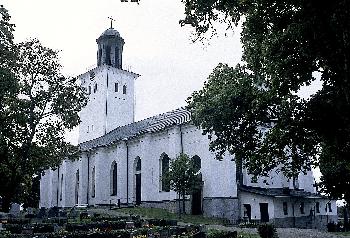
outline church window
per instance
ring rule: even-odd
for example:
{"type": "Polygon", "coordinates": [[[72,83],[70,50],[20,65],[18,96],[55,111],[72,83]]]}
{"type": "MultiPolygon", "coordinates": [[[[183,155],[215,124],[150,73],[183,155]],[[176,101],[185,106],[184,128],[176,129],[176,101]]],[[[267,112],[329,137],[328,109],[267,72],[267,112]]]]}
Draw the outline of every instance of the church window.
{"type": "Polygon", "coordinates": [[[63,174],[61,175],[60,188],[60,201],[62,201],[63,187],[63,174]]]}
{"type": "Polygon", "coordinates": [[[126,94],[127,86],[125,85],[123,85],[123,94],[126,94]]]}
{"type": "Polygon", "coordinates": [[[118,83],[115,83],[115,92],[118,92],[119,91],[119,87],[118,83]]]}
{"type": "Polygon", "coordinates": [[[102,53],[102,49],[99,49],[98,58],[98,66],[102,65],[101,64],[102,53]]]}
{"type": "Polygon", "coordinates": [[[170,159],[167,154],[164,153],[161,157],[160,162],[160,186],[161,184],[160,191],[170,192],[170,185],[169,181],[166,180],[164,175],[169,172],[169,167],[170,159]]]}
{"type": "Polygon", "coordinates": [[[332,207],[330,202],[328,203],[327,204],[328,208],[328,212],[332,212],[332,207]]]}
{"type": "Polygon", "coordinates": [[[320,203],[318,202],[316,202],[316,208],[315,206],[316,213],[320,213],[320,203]]]}
{"type": "Polygon", "coordinates": [[[288,215],[288,206],[287,202],[283,202],[283,209],[284,215],[288,215]]]}
{"type": "Polygon", "coordinates": [[[95,130],[94,129],[94,126],[92,124],[91,126],[91,131],[95,130]]]}
{"type": "Polygon", "coordinates": [[[95,84],[94,87],[94,93],[98,92],[97,91],[97,84],[95,84]]]}
{"type": "Polygon", "coordinates": [[[106,48],[106,63],[107,65],[111,65],[111,47],[108,45],[106,48]]]}
{"type": "Polygon", "coordinates": [[[304,202],[301,202],[300,205],[300,213],[303,214],[305,213],[304,206],[304,202]]]}
{"type": "Polygon", "coordinates": [[[75,192],[75,204],[78,204],[79,202],[79,171],[78,169],[76,173],[76,177],[75,192]]]}
{"type": "Polygon", "coordinates": [[[136,169],[137,173],[139,171],[141,171],[141,160],[138,156],[137,158],[135,171],[136,169]]]}
{"type": "Polygon", "coordinates": [[[111,170],[111,195],[113,196],[117,195],[117,164],[115,161],[112,163],[111,170]]]}
{"type": "Polygon", "coordinates": [[[119,67],[119,51],[118,47],[115,47],[115,66],[119,67]]]}
{"type": "Polygon", "coordinates": [[[89,133],[89,125],[87,128],[87,133],[89,133]]]}
{"type": "Polygon", "coordinates": [[[95,197],[95,167],[93,167],[92,172],[92,197],[95,197]]]}
{"type": "Polygon", "coordinates": [[[193,167],[197,173],[201,168],[201,160],[199,156],[196,155],[192,157],[193,167]]]}
{"type": "Polygon", "coordinates": [[[91,93],[91,86],[88,86],[88,95],[92,94],[91,93]]]}

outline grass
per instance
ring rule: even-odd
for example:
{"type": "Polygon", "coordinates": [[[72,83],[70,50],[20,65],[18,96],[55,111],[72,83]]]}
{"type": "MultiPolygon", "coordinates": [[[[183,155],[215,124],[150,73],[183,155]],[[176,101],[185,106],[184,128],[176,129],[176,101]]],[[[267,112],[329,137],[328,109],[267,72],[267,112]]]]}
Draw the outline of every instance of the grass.
{"type": "Polygon", "coordinates": [[[216,224],[221,225],[227,224],[227,221],[225,219],[215,218],[211,218],[205,217],[201,215],[181,215],[181,217],[177,214],[169,212],[163,209],[157,208],[146,208],[137,207],[133,208],[122,208],[117,210],[119,211],[127,214],[138,215],[149,218],[154,218],[172,220],[177,220],[185,223],[198,224],[203,224],[212,225],[216,224]]]}
{"type": "MultiPolygon", "coordinates": [[[[218,218],[213,218],[205,217],[201,215],[182,215],[179,219],[179,215],[174,213],[169,212],[163,209],[155,208],[146,208],[137,207],[133,208],[124,208],[118,209],[118,211],[126,214],[137,215],[148,218],[152,218],[172,220],[177,220],[181,222],[194,224],[217,225],[223,225],[227,224],[227,220],[218,218]]],[[[238,238],[258,238],[261,237],[257,234],[252,234],[240,232],[238,234],[238,238]]],[[[213,231],[217,229],[211,229],[213,231]]]]}
{"type": "Polygon", "coordinates": [[[337,232],[333,234],[345,236],[350,236],[350,231],[346,231],[348,232],[337,232]]]}

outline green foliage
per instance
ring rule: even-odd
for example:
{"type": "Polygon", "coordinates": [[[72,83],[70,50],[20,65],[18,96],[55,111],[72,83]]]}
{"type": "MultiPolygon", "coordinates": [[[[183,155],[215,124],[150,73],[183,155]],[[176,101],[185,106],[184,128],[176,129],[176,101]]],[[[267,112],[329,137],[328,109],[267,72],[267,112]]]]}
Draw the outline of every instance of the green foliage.
{"type": "Polygon", "coordinates": [[[78,148],[64,141],[65,130],[69,130],[78,125],[79,121],[78,113],[86,103],[85,92],[78,86],[75,78],[67,78],[61,75],[58,52],[43,46],[38,40],[34,39],[15,45],[12,40],[13,27],[9,22],[10,17],[5,9],[1,8],[2,21],[0,23],[1,41],[6,43],[0,47],[7,54],[0,54],[0,121],[1,125],[0,132],[0,156],[1,160],[0,171],[0,195],[3,199],[3,209],[7,210],[11,202],[21,202],[29,195],[34,175],[40,175],[45,169],[59,165],[63,159],[78,159],[78,148]]]}
{"type": "Polygon", "coordinates": [[[170,188],[176,192],[179,196],[182,196],[183,206],[183,213],[185,213],[185,196],[192,194],[195,190],[200,188],[201,182],[201,178],[198,172],[198,168],[194,165],[194,161],[186,154],[181,154],[175,158],[177,159],[171,161],[170,165],[170,169],[168,173],[162,178],[170,183],[170,188]]]}
{"type": "Polygon", "coordinates": [[[275,227],[274,226],[274,225],[267,223],[262,223],[264,224],[260,224],[257,229],[259,234],[261,238],[278,238],[277,232],[275,227]]]}
{"type": "Polygon", "coordinates": [[[211,139],[210,149],[217,151],[219,159],[226,150],[246,165],[251,173],[258,175],[267,175],[270,170],[276,168],[289,177],[294,177],[300,172],[321,164],[323,190],[336,197],[349,199],[346,194],[349,188],[340,184],[350,184],[350,178],[344,175],[350,172],[348,159],[350,155],[350,37],[350,2],[345,0],[337,0],[330,2],[311,1],[267,0],[240,1],[214,0],[210,1],[196,0],[181,0],[185,5],[185,19],[181,20],[180,24],[189,24],[195,28],[197,39],[203,39],[207,32],[215,33],[214,22],[218,21],[230,27],[241,23],[242,27],[241,39],[243,46],[243,65],[233,68],[221,64],[213,71],[203,89],[194,93],[188,100],[188,107],[192,113],[194,123],[202,128],[211,139]],[[308,99],[303,99],[297,94],[301,87],[310,85],[316,78],[316,74],[323,84],[323,88],[308,99]]]}

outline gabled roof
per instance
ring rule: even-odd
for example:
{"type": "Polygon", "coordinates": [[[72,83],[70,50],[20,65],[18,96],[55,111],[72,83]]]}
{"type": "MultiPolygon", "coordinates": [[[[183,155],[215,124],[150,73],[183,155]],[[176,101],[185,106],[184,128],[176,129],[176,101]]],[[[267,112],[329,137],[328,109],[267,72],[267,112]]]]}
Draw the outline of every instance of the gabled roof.
{"type": "Polygon", "coordinates": [[[121,140],[127,140],[138,136],[143,134],[150,133],[158,132],[175,125],[179,125],[189,123],[191,119],[191,115],[189,111],[184,108],[180,108],[175,110],[154,116],[140,121],[129,124],[124,126],[118,127],[105,135],[95,139],[85,142],[79,144],[81,151],[87,151],[99,147],[104,147],[121,140]]]}
{"type": "Polygon", "coordinates": [[[276,197],[286,197],[305,198],[324,198],[324,196],[302,190],[291,189],[285,188],[268,188],[254,187],[243,185],[241,186],[240,187],[240,191],[252,193],[260,195],[276,197]]]}

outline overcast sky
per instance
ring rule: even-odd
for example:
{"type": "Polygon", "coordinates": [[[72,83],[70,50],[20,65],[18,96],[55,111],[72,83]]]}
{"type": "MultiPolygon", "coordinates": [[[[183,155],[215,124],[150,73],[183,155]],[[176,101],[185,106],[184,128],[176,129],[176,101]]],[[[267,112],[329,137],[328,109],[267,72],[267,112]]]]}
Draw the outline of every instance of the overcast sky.
{"type": "MultiPolygon", "coordinates": [[[[132,3],[123,3],[118,0],[63,0],[59,1],[49,0],[33,0],[29,1],[17,0],[2,0],[4,7],[8,9],[15,27],[15,42],[23,41],[29,38],[37,38],[46,46],[54,49],[61,50],[60,56],[64,75],[75,76],[85,72],[96,64],[96,53],[97,47],[96,40],[101,33],[110,26],[109,15],[115,19],[114,28],[118,30],[125,41],[123,56],[123,67],[141,75],[136,82],[136,120],[138,120],[186,105],[185,100],[194,90],[199,90],[210,73],[217,64],[221,62],[234,66],[240,61],[242,49],[239,38],[239,29],[222,34],[203,43],[192,43],[191,38],[192,29],[188,27],[181,27],[178,22],[183,18],[184,7],[180,0],[142,0],[140,4],[132,3]]],[[[76,133],[72,133],[69,140],[76,142],[76,133]]]]}

